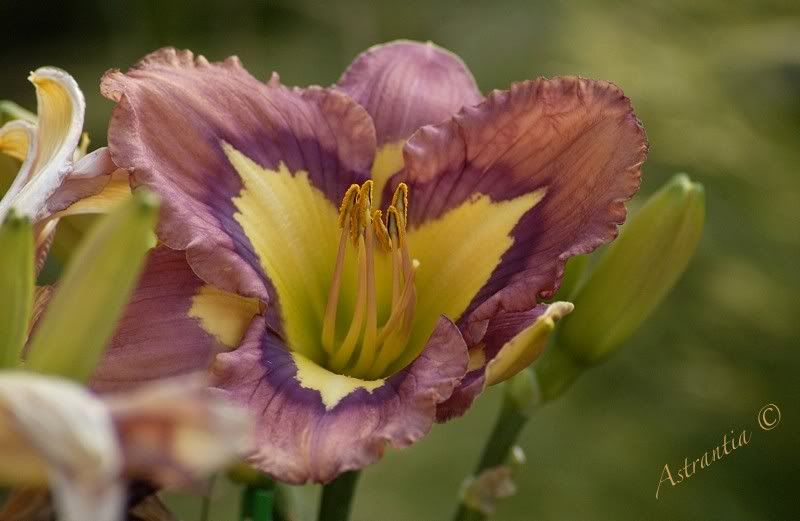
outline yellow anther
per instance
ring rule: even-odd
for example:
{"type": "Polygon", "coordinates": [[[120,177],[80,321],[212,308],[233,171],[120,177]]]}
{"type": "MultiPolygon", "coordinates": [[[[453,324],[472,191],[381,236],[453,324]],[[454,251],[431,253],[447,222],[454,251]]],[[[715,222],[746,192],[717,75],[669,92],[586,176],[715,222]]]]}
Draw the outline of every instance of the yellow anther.
{"type": "Polygon", "coordinates": [[[401,182],[395,190],[389,207],[384,211],[373,208],[374,181],[368,180],[360,185],[351,185],[344,194],[339,210],[338,221],[341,234],[321,331],[321,342],[327,357],[327,369],[358,378],[378,378],[383,376],[401,356],[410,336],[416,303],[415,273],[419,264],[411,257],[406,239],[409,187],[401,182]],[[348,240],[352,240],[357,256],[355,299],[352,303],[352,315],[348,328],[337,335],[338,309],[343,282],[349,280],[345,276],[346,264],[345,259],[348,240]],[[383,262],[375,266],[378,249],[389,255],[391,264],[391,307],[387,310],[380,309],[376,280],[376,267],[383,267],[383,262]],[[378,328],[378,316],[388,311],[388,315],[382,327],[378,328]]]}
{"type": "Polygon", "coordinates": [[[402,248],[405,243],[405,222],[396,206],[390,206],[387,210],[386,224],[388,233],[393,242],[394,245],[402,248]]]}
{"type": "Polygon", "coordinates": [[[391,206],[394,206],[399,211],[399,215],[403,218],[403,223],[407,224],[408,204],[408,200],[409,190],[407,185],[401,182],[396,188],[391,201],[391,206]]]}
{"type": "Polygon", "coordinates": [[[361,186],[358,197],[360,217],[364,219],[363,224],[365,227],[371,218],[371,212],[373,197],[373,180],[366,180],[361,186]]]}
{"type": "Polygon", "coordinates": [[[372,222],[375,234],[382,249],[387,253],[392,251],[392,242],[387,229],[382,219],[382,212],[376,209],[372,215],[372,222]]]}
{"type": "Polygon", "coordinates": [[[347,224],[352,212],[352,210],[356,205],[357,200],[360,188],[358,184],[352,184],[346,192],[342,200],[339,211],[338,223],[339,227],[343,229],[347,224]]]}
{"type": "Polygon", "coordinates": [[[373,180],[367,180],[359,187],[356,202],[357,208],[352,212],[351,221],[351,238],[356,246],[358,245],[358,239],[363,233],[369,224],[371,219],[372,194],[373,184],[373,180]]]}

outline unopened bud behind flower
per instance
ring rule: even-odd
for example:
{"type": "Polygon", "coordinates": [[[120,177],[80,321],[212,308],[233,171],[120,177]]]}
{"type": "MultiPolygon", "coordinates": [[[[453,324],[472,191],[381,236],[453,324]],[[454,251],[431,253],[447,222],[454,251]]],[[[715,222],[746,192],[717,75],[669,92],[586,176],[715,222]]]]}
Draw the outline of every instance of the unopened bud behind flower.
{"type": "Polygon", "coordinates": [[[558,347],[566,351],[579,362],[592,364],[612,354],[638,327],[664,298],[685,270],[696,248],[702,233],[705,213],[705,199],[703,185],[691,182],[686,174],[678,174],[646,202],[625,227],[618,238],[603,255],[587,281],[574,296],[575,310],[562,321],[558,338],[558,347]]]}

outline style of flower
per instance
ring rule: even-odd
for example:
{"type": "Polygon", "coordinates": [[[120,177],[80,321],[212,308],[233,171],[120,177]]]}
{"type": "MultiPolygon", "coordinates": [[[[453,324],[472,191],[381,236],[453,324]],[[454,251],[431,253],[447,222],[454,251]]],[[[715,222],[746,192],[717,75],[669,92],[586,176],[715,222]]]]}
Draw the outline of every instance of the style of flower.
{"type": "MultiPolygon", "coordinates": [[[[505,355],[530,362],[540,348],[538,324],[554,321],[572,309],[568,303],[542,304],[557,291],[566,260],[612,240],[625,217],[624,203],[636,192],[647,147],[643,131],[622,91],[610,83],[573,77],[525,81],[483,97],[461,59],[433,45],[402,41],[374,47],[358,57],[334,87],[287,88],[274,76],[265,84],[252,77],[234,57],[217,64],[184,50],[162,49],[145,57],[127,72],[109,71],[102,80],[102,94],[117,102],[109,127],[109,147],[114,163],[130,171],[132,187],[144,186],[160,195],[164,204],[157,235],[164,245],[155,250],[145,277],[149,298],[136,298],[97,377],[98,385],[129,385],[164,370],[135,351],[146,327],[150,349],[176,371],[185,365],[208,365],[219,348],[213,367],[218,386],[235,401],[247,405],[257,422],[257,447],[248,461],[269,474],[287,482],[328,481],[345,471],[360,468],[377,460],[386,446],[407,446],[426,434],[434,422],[462,414],[487,383],[486,369],[505,355]]],[[[488,383],[496,383],[520,368],[506,360],[488,383]]]]}

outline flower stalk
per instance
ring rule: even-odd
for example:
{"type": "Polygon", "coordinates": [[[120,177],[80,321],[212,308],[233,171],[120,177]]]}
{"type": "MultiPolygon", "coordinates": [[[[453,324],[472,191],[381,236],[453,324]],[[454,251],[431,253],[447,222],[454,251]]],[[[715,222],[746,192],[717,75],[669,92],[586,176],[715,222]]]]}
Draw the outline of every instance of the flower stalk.
{"type": "Polygon", "coordinates": [[[258,483],[246,486],[243,490],[241,511],[240,516],[240,521],[273,521],[274,493],[274,485],[271,483],[258,483]]]}
{"type": "Polygon", "coordinates": [[[318,518],[318,521],[347,521],[350,515],[353,498],[357,483],[360,476],[360,471],[352,471],[344,473],[329,483],[323,486],[323,490],[318,518]]]}
{"type": "Polygon", "coordinates": [[[693,182],[684,174],[679,174],[653,195],[626,227],[617,241],[603,254],[583,285],[578,280],[585,267],[586,258],[582,258],[569,283],[571,289],[566,292],[574,302],[576,311],[565,318],[556,331],[555,339],[534,366],[519,373],[507,382],[500,414],[484,449],[467,494],[462,498],[453,521],[472,521],[486,519],[493,509],[495,501],[501,497],[497,483],[483,477],[505,465],[520,433],[533,413],[543,404],[560,397],[585,370],[602,363],[616,352],[660,303],[684,272],[695,251],[702,234],[705,214],[704,191],[702,185],[693,182]]]}
{"type": "MultiPolygon", "coordinates": [[[[525,369],[507,381],[504,386],[503,400],[497,420],[483,450],[481,457],[470,481],[477,479],[494,469],[507,465],[521,431],[541,403],[541,397],[534,375],[529,369],[525,369]]],[[[479,521],[487,518],[487,511],[470,499],[470,491],[464,494],[452,521],[479,521]]],[[[492,491],[477,491],[481,496],[491,495],[490,504],[501,496],[492,491]]]]}

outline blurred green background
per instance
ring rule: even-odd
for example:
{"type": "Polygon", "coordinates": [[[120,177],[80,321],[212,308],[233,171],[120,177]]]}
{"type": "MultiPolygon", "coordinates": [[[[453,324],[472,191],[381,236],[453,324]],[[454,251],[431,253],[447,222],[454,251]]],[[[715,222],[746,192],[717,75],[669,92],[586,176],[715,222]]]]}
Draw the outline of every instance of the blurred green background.
{"type": "MultiPolygon", "coordinates": [[[[27,72],[43,64],[57,65],[73,73],[88,96],[87,125],[95,147],[105,143],[105,128],[112,104],[99,96],[98,79],[108,67],[126,68],[150,50],[166,45],[190,48],[215,60],[237,53],[255,76],[266,79],[276,69],[286,84],[331,84],[356,54],[373,44],[397,38],[431,40],[463,56],[484,92],[535,76],[575,74],[614,81],[630,96],[652,142],[640,196],[653,192],[675,172],[684,171],[707,186],[708,223],[699,253],[673,294],[616,358],[582,377],[562,400],[546,407],[532,420],[521,441],[529,460],[518,480],[519,494],[500,505],[496,520],[664,520],[687,519],[764,520],[800,519],[800,376],[798,293],[800,286],[800,178],[800,3],[783,0],[681,0],[669,2],[574,1],[553,3],[522,1],[355,2],[201,0],[194,2],[97,0],[80,2],[1,2],[2,44],[0,96],[34,108],[33,88],[26,81],[27,72]],[[751,444],[677,486],[655,491],[665,463],[673,467],[718,445],[724,432],[751,430],[751,444]],[[782,423],[769,433],[759,430],[754,417],[763,404],[773,402],[782,409],[782,423]]],[[[354,520],[440,520],[449,518],[461,481],[474,464],[499,404],[498,393],[490,392],[462,419],[435,428],[429,437],[409,450],[393,451],[364,473],[355,506],[354,520]]],[[[217,486],[212,520],[233,519],[234,490],[217,486]]],[[[85,223],[77,220],[61,228],[55,256],[63,260],[85,223]]],[[[173,497],[185,519],[197,519],[197,498],[173,497]]]]}

